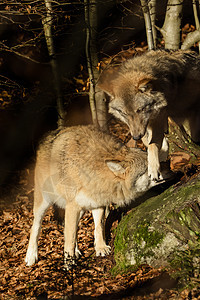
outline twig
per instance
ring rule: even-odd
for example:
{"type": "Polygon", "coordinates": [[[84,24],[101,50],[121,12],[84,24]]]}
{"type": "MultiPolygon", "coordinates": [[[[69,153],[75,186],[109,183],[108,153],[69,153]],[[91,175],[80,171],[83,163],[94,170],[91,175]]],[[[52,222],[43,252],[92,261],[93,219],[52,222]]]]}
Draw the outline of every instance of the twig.
{"type": "MultiPolygon", "coordinates": [[[[41,61],[40,63],[39,61],[32,59],[32,58],[22,54],[18,52],[13,50],[13,47],[10,48],[1,42],[0,43],[0,47],[1,51],[4,51],[12,53],[25,59],[35,63],[37,64],[41,64],[41,61]]],[[[48,64],[46,63],[42,63],[43,64],[48,64]]]]}

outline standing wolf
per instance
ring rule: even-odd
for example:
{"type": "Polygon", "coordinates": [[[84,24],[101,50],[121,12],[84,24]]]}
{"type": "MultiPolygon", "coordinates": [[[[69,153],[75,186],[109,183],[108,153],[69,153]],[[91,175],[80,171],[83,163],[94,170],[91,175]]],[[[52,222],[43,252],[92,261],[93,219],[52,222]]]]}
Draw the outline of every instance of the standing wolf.
{"type": "MultiPolygon", "coordinates": [[[[147,52],[143,55],[132,58],[123,63],[117,72],[114,69],[103,72],[99,80],[99,87],[110,95],[109,112],[116,116],[128,125],[132,136],[135,140],[142,139],[144,143],[148,148],[148,172],[150,177],[154,180],[158,180],[160,176],[160,169],[159,152],[163,143],[164,133],[168,128],[167,120],[169,115],[177,123],[184,126],[191,136],[194,141],[200,141],[200,57],[190,51],[178,51],[174,52],[158,50],[147,52]]],[[[168,148],[163,149],[165,152],[168,148]]]]}
{"type": "Polygon", "coordinates": [[[96,255],[105,255],[110,252],[110,247],[106,245],[104,237],[104,208],[111,203],[115,203],[118,205],[124,205],[130,202],[150,188],[152,184],[148,176],[147,169],[147,154],[141,150],[137,149],[130,149],[118,142],[108,134],[102,132],[92,126],[80,126],[67,128],[56,134],[55,131],[45,138],[38,151],[35,172],[34,207],[34,219],[31,231],[29,243],[25,261],[29,267],[36,262],[38,258],[38,248],[37,244],[43,216],[50,205],[55,204],[65,209],[65,226],[64,233],[65,237],[64,250],[66,267],[68,258],[78,256],[79,252],[76,241],[77,229],[79,220],[85,210],[92,210],[95,226],[95,245],[96,255]]]}

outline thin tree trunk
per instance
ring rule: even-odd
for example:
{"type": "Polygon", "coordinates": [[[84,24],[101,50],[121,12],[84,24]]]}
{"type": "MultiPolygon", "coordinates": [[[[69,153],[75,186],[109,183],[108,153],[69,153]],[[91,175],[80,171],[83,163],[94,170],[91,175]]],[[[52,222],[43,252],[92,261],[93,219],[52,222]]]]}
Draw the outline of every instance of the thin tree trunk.
{"type": "Polygon", "coordinates": [[[53,17],[53,12],[51,2],[53,1],[45,0],[44,0],[46,8],[46,16],[42,19],[45,37],[49,55],[50,59],[50,62],[54,79],[54,85],[56,93],[57,102],[58,122],[58,127],[62,127],[64,126],[64,122],[65,114],[63,104],[63,100],[60,81],[60,77],[57,63],[53,39],[52,29],[53,17]]]}
{"type": "Polygon", "coordinates": [[[175,50],[179,49],[180,45],[180,36],[181,16],[182,12],[183,0],[168,0],[164,24],[162,28],[160,30],[164,38],[165,44],[165,48],[175,50]]]}
{"type": "Polygon", "coordinates": [[[144,16],[146,31],[147,41],[148,45],[148,49],[150,50],[154,49],[154,41],[153,36],[152,23],[150,15],[150,9],[149,11],[148,1],[146,0],[140,0],[144,16]]]}
{"type": "Polygon", "coordinates": [[[155,23],[156,23],[156,1],[158,0],[150,0],[148,3],[150,15],[152,27],[153,40],[154,44],[154,48],[156,48],[156,43],[157,35],[155,23]]]}
{"type": "Polygon", "coordinates": [[[194,17],[195,21],[196,29],[199,29],[200,25],[198,15],[197,6],[197,2],[194,0],[193,1],[193,7],[194,17]]]}
{"type": "Polygon", "coordinates": [[[92,117],[93,123],[98,126],[97,115],[95,100],[95,86],[93,70],[91,54],[91,49],[90,45],[91,37],[90,18],[90,16],[89,9],[90,11],[89,4],[89,0],[84,0],[85,8],[85,12],[86,30],[86,55],[88,71],[90,83],[89,96],[89,100],[92,117]]]}
{"type": "Polygon", "coordinates": [[[97,39],[97,1],[90,2],[90,0],[84,0],[85,8],[86,33],[86,54],[90,85],[89,98],[91,111],[92,115],[92,119],[94,124],[101,127],[105,127],[106,121],[106,108],[104,98],[104,94],[96,85],[97,80],[99,76],[99,72],[97,68],[98,63],[98,59],[96,43],[97,39]]]}

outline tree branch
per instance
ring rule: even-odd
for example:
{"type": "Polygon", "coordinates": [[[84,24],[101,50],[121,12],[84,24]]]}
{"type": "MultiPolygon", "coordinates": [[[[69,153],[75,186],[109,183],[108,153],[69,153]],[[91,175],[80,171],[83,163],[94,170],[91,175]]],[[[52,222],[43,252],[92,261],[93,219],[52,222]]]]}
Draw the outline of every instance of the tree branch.
{"type": "Polygon", "coordinates": [[[188,34],[185,39],[181,47],[182,50],[186,50],[192,47],[195,43],[200,41],[200,30],[196,30],[193,32],[188,33],[188,34]]]}
{"type": "MultiPolygon", "coordinates": [[[[195,21],[196,29],[194,32],[190,32],[186,37],[186,38],[183,43],[181,48],[182,50],[186,50],[190,48],[196,43],[200,41],[200,25],[198,15],[197,9],[197,5],[196,1],[193,0],[193,7],[194,17],[195,21]]],[[[199,53],[200,51],[200,43],[199,45],[199,53]]]]}
{"type": "MultiPolygon", "coordinates": [[[[24,59],[28,60],[37,64],[41,64],[41,62],[38,61],[33,59],[32,58],[14,50],[15,47],[12,47],[10,48],[4,44],[5,43],[0,42],[0,50],[3,51],[9,52],[21,57],[24,59]]],[[[47,63],[42,63],[44,64],[45,64],[47,63]]]]}

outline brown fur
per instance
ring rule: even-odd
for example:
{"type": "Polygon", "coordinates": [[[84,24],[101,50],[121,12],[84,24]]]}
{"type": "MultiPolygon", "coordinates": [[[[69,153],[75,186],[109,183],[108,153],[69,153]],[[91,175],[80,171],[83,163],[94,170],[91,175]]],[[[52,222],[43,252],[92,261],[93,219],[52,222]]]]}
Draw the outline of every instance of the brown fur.
{"type": "Polygon", "coordinates": [[[148,148],[148,162],[149,174],[152,179],[158,179],[160,174],[160,167],[158,154],[163,142],[164,133],[167,129],[167,121],[168,115],[180,125],[188,124],[186,130],[190,133],[194,141],[200,141],[200,57],[192,52],[179,50],[175,52],[163,51],[151,51],[128,60],[120,66],[117,72],[109,70],[109,73],[103,72],[99,80],[99,87],[110,95],[109,111],[128,125],[133,138],[137,140],[142,138],[144,143],[148,148]]]}
{"type": "Polygon", "coordinates": [[[105,255],[110,251],[105,242],[104,235],[104,208],[111,203],[115,203],[118,205],[123,205],[127,204],[146,191],[151,185],[147,172],[147,154],[139,149],[129,149],[120,143],[115,141],[110,135],[102,132],[92,126],[78,126],[67,128],[58,133],[52,133],[45,138],[38,151],[35,172],[34,211],[34,220],[31,232],[29,244],[26,257],[26,262],[28,266],[32,265],[38,258],[37,242],[43,216],[49,206],[55,204],[65,209],[65,262],[67,266],[66,259],[79,253],[76,243],[76,235],[78,222],[82,214],[86,210],[92,210],[95,224],[95,247],[97,255],[105,255]]]}

